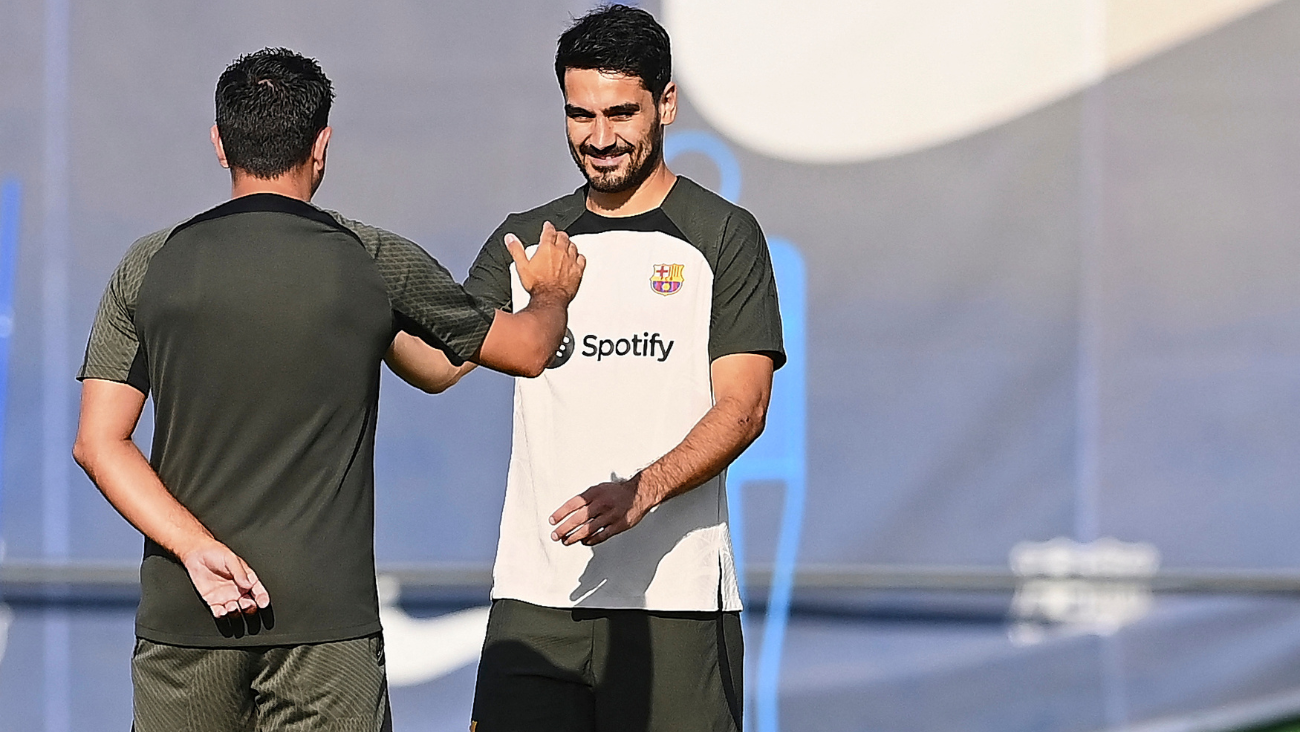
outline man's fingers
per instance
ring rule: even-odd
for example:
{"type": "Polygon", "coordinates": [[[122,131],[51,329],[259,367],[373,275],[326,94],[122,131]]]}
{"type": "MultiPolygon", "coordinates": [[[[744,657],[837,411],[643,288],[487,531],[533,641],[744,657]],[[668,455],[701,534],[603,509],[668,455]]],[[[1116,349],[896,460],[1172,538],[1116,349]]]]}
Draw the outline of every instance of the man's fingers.
{"type": "Polygon", "coordinates": [[[551,222],[547,221],[543,224],[539,245],[544,247],[556,244],[557,234],[554,226],[551,222]]]}
{"type": "Polygon", "coordinates": [[[570,546],[579,542],[587,543],[583,541],[599,529],[594,521],[583,524],[575,531],[568,535],[562,538],[562,543],[566,546],[570,546]]]}
{"type": "Polygon", "coordinates": [[[240,557],[231,553],[226,559],[227,570],[235,584],[241,594],[248,592],[253,587],[253,582],[250,578],[251,571],[240,557]]]}
{"type": "Polygon", "coordinates": [[[564,546],[569,546],[580,541],[585,538],[594,530],[594,519],[582,523],[576,526],[568,534],[559,534],[557,540],[561,542],[564,546]]]}
{"type": "Polygon", "coordinates": [[[554,242],[557,249],[563,252],[571,254],[576,254],[576,246],[565,232],[560,231],[556,233],[554,242]]]}
{"type": "Polygon", "coordinates": [[[219,618],[236,613],[253,614],[259,609],[269,606],[269,597],[260,582],[256,583],[253,589],[245,593],[240,593],[233,583],[228,581],[220,586],[212,589],[205,593],[205,598],[215,617],[219,618]]]}
{"type": "Polygon", "coordinates": [[[576,259],[578,271],[580,275],[585,272],[586,261],[585,255],[579,254],[576,259]]]}
{"type": "Polygon", "coordinates": [[[553,526],[559,523],[570,514],[587,505],[590,501],[585,492],[568,500],[548,518],[553,526]]]}
{"type": "Polygon", "coordinates": [[[259,608],[266,608],[270,603],[269,594],[259,579],[254,584],[249,594],[259,608]]]}
{"type": "Polygon", "coordinates": [[[527,268],[529,261],[524,248],[520,240],[514,234],[507,234],[505,237],[505,245],[516,265],[517,269],[523,270],[527,268]]]}
{"type": "Polygon", "coordinates": [[[219,546],[196,558],[187,565],[193,584],[216,618],[220,618],[239,612],[249,614],[269,605],[269,595],[254,571],[239,557],[224,546],[219,546]]]}
{"type": "Polygon", "coordinates": [[[578,528],[595,517],[591,506],[582,506],[569,515],[552,533],[552,540],[558,540],[565,539],[578,528]]]}
{"type": "Polygon", "coordinates": [[[613,514],[607,513],[597,516],[563,539],[566,546],[581,542],[582,544],[590,546],[604,540],[611,527],[616,521],[613,514]]]}
{"type": "Polygon", "coordinates": [[[615,516],[610,516],[609,520],[599,527],[593,530],[592,535],[583,543],[589,546],[593,546],[603,542],[614,536],[623,532],[632,527],[626,514],[619,514],[615,516]]]}

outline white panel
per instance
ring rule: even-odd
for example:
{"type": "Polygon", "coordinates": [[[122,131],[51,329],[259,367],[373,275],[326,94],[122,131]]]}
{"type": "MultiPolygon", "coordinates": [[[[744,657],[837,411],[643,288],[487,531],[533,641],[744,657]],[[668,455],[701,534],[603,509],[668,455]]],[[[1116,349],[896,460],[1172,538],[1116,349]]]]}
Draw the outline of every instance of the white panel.
{"type": "Polygon", "coordinates": [[[980,0],[664,0],[664,20],[673,39],[676,75],[689,99],[713,125],[736,142],[775,158],[814,163],[854,162],[906,153],[954,140],[1007,121],[1081,89],[1104,75],[1108,65],[1126,65],[1228,22],[1273,0],[980,0]]]}

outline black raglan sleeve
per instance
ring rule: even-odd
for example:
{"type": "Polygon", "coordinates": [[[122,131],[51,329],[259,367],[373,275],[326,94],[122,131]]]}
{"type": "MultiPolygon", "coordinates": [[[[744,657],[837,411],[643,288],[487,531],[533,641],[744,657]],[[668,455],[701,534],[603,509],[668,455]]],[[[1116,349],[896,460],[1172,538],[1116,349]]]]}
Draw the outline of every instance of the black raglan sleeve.
{"type": "Polygon", "coordinates": [[[166,229],[142,237],[132,245],[113,273],[99,304],[88,341],[82,365],[77,375],[77,380],[96,379],[128,384],[147,395],[150,388],[150,380],[145,349],[136,329],[134,319],[138,294],[152,256],[164,245],[172,230],[166,229]]]}
{"type": "Polygon", "coordinates": [[[483,246],[471,267],[464,285],[467,291],[485,303],[502,310],[513,311],[511,267],[513,260],[504,243],[504,238],[507,233],[512,233],[515,222],[508,217],[489,238],[483,246]]]}
{"type": "Polygon", "coordinates": [[[772,357],[776,368],[780,368],[785,362],[777,287],[766,240],[756,220],[744,209],[737,209],[728,218],[717,252],[714,277],[709,349],[711,360],[727,355],[741,353],[762,353],[772,357]]]}
{"type": "Polygon", "coordinates": [[[394,233],[331,214],[341,223],[356,234],[373,258],[386,286],[399,327],[444,352],[454,364],[460,365],[475,355],[485,339],[495,316],[495,308],[466,291],[433,257],[415,243],[394,233]]]}

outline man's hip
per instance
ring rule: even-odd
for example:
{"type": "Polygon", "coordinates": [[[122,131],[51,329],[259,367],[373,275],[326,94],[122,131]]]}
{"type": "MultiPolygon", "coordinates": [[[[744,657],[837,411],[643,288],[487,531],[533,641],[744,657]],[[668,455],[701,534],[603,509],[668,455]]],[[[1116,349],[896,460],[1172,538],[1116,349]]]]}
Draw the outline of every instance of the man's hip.
{"type": "Polygon", "coordinates": [[[741,720],[743,641],[737,612],[667,612],[543,607],[515,600],[497,600],[493,605],[478,674],[473,714],[477,732],[607,732],[740,732],[741,720]]]}
{"type": "Polygon", "coordinates": [[[169,645],[138,638],[132,660],[135,732],[213,732],[279,730],[294,732],[353,732],[357,730],[389,731],[391,726],[382,635],[377,634],[350,640],[305,645],[234,648],[197,648],[169,645]]]}

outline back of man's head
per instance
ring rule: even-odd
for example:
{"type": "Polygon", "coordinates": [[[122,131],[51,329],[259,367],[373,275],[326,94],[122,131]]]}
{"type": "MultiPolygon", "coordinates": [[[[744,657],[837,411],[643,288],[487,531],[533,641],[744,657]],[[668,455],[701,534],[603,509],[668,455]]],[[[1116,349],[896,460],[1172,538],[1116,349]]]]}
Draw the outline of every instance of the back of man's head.
{"type": "Polygon", "coordinates": [[[333,94],[332,85],[316,61],[284,48],[268,48],[240,57],[228,66],[218,80],[216,91],[216,123],[230,168],[264,179],[276,178],[309,159],[317,134],[327,126],[333,94]]]}
{"type": "Polygon", "coordinates": [[[594,69],[638,78],[657,102],[671,79],[671,54],[669,37],[664,28],[645,10],[616,4],[599,7],[578,20],[559,39],[555,63],[555,69],[562,91],[566,69],[594,69]]]}

